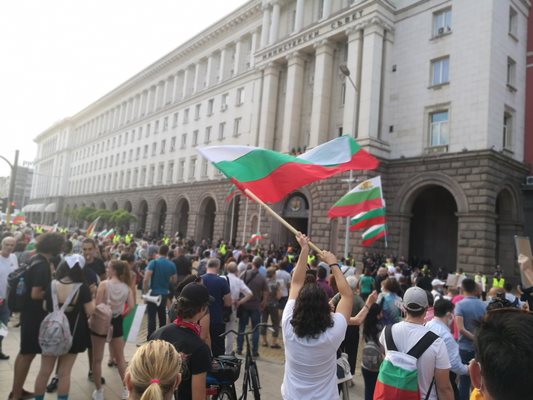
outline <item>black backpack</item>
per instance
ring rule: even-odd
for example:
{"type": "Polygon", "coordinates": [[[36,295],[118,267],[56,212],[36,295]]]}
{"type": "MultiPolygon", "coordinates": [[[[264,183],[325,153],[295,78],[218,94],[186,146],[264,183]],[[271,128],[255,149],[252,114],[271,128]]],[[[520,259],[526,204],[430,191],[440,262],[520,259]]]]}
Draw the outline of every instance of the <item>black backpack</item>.
{"type": "Polygon", "coordinates": [[[25,280],[26,276],[26,272],[30,269],[33,263],[29,264],[23,263],[19,265],[19,268],[12,272],[8,275],[7,286],[7,302],[9,310],[13,312],[21,312],[24,306],[26,295],[26,284],[25,280]]]}

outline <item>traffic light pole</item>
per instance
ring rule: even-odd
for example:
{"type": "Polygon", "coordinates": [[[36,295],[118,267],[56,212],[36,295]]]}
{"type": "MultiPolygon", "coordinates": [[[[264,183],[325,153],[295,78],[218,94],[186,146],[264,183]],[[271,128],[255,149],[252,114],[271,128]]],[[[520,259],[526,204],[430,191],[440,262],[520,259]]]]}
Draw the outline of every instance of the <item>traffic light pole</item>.
{"type": "Polygon", "coordinates": [[[14,198],[15,185],[17,172],[19,152],[19,150],[15,150],[15,157],[14,164],[12,164],[4,157],[0,155],[0,159],[1,158],[8,163],[11,169],[11,175],[9,191],[7,202],[6,215],[6,224],[9,229],[11,222],[11,204],[14,198]]]}

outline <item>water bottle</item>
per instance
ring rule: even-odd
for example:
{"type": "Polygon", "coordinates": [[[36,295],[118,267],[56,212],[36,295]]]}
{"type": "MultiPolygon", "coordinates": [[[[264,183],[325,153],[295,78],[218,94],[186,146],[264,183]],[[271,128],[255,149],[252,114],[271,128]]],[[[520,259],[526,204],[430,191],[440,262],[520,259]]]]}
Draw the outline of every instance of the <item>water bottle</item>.
{"type": "Polygon", "coordinates": [[[25,286],[24,277],[21,277],[17,285],[16,290],[16,294],[19,295],[23,295],[25,291],[25,286]]]}

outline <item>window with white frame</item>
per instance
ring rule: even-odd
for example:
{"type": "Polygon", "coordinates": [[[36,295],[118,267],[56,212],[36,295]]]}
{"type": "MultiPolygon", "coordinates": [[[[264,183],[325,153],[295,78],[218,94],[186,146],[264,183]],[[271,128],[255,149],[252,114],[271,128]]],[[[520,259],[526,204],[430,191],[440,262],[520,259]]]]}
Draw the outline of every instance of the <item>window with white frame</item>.
{"type": "Polygon", "coordinates": [[[451,32],[452,28],[452,11],[449,7],[448,9],[436,11],[433,15],[433,37],[437,37],[451,32]]]}
{"type": "Polygon", "coordinates": [[[224,93],[226,94],[222,94],[221,99],[221,111],[225,111],[228,107],[227,101],[228,99],[228,93],[224,93]]]}
{"type": "Polygon", "coordinates": [[[151,164],[153,165],[150,165],[149,169],[148,184],[149,186],[153,185],[155,176],[155,165],[151,164]]]}
{"type": "MultiPolygon", "coordinates": [[[[126,131],[125,134],[124,143],[126,144],[128,141],[129,136],[129,132],[126,131]]],[[[102,148],[103,150],[103,145],[102,148]]]]}
{"type": "Polygon", "coordinates": [[[131,162],[133,159],[133,149],[130,149],[129,151],[128,158],[128,162],[131,162]]]}
{"type": "Polygon", "coordinates": [[[145,166],[144,165],[141,169],[140,179],[139,182],[139,186],[145,186],[146,182],[146,172],[147,170],[145,166]]]}
{"type": "Polygon", "coordinates": [[[515,38],[517,38],[518,32],[518,14],[516,10],[512,7],[510,7],[509,10],[508,33],[515,38]]]}
{"type": "Polygon", "coordinates": [[[168,117],[164,117],[163,122],[163,131],[167,131],[168,129],[168,117]]]}
{"type": "Polygon", "coordinates": [[[431,61],[431,80],[430,85],[433,86],[443,85],[444,84],[449,83],[449,57],[441,57],[443,58],[436,59],[431,61]]]}
{"type": "Polygon", "coordinates": [[[139,147],[136,148],[136,153],[135,160],[139,160],[140,158],[140,156],[141,148],[139,147]]]}
{"type": "Polygon", "coordinates": [[[178,121],[179,113],[177,112],[176,111],[173,115],[173,127],[176,127],[178,125],[178,121]]]}
{"type": "Polygon", "coordinates": [[[183,181],[184,177],[185,161],[185,159],[184,158],[180,158],[178,164],[178,181],[183,181]]]}
{"type": "Polygon", "coordinates": [[[205,144],[209,144],[211,140],[211,126],[209,126],[205,128],[205,133],[204,142],[205,144]]]}
{"type": "Polygon", "coordinates": [[[159,120],[156,120],[154,124],[154,134],[157,134],[159,131],[159,120]]]}
{"type": "Polygon", "coordinates": [[[236,137],[240,135],[240,127],[242,119],[243,118],[236,118],[235,117],[234,122],[233,136],[236,137]]]}
{"type": "Polygon", "coordinates": [[[164,163],[160,163],[158,166],[157,183],[157,184],[161,185],[163,181],[164,167],[164,163]]]}
{"type": "Polygon", "coordinates": [[[167,170],[167,174],[166,178],[167,183],[171,183],[173,182],[174,166],[174,161],[169,161],[168,163],[167,170]]]}
{"type": "Polygon", "coordinates": [[[207,116],[211,116],[213,114],[214,104],[214,99],[209,99],[207,105],[207,116]]]}
{"type": "Polygon", "coordinates": [[[131,138],[130,143],[133,143],[135,139],[135,129],[133,129],[131,134],[131,138]]]}
{"type": "Polygon", "coordinates": [[[183,115],[183,124],[187,124],[189,119],[189,110],[188,108],[184,110],[183,115]]]}
{"type": "Polygon", "coordinates": [[[204,158],[202,159],[201,170],[201,175],[203,178],[207,177],[208,173],[208,160],[204,158]]]}
{"type": "Polygon", "coordinates": [[[512,149],[513,127],[513,114],[512,110],[506,108],[504,112],[503,119],[502,144],[504,149],[512,149]]]}
{"type": "Polygon", "coordinates": [[[202,104],[196,104],[195,109],[195,120],[199,120],[200,119],[201,105],[202,104]]]}
{"type": "Polygon", "coordinates": [[[162,140],[161,142],[160,149],[160,154],[165,154],[166,148],[166,140],[162,140]]]}
{"type": "Polygon", "coordinates": [[[140,140],[142,137],[143,127],[141,127],[143,126],[139,127],[138,133],[137,140],[140,140]]]}
{"type": "Polygon", "coordinates": [[[187,137],[187,133],[183,133],[181,137],[181,144],[180,148],[183,149],[186,147],[187,137]]]}
{"type": "Polygon", "coordinates": [[[219,125],[218,136],[218,140],[223,140],[225,135],[225,122],[221,122],[219,125]]]}
{"type": "Polygon", "coordinates": [[[511,87],[514,88],[516,87],[516,63],[512,58],[508,57],[507,60],[506,84],[511,87]]]}
{"type": "Polygon", "coordinates": [[[174,152],[176,147],[176,138],[175,136],[171,138],[170,147],[170,152],[174,152]]]}
{"type": "Polygon", "coordinates": [[[236,105],[239,106],[243,104],[244,100],[244,87],[241,87],[237,89],[236,94],[236,105]]]}
{"type": "Polygon", "coordinates": [[[194,130],[192,136],[192,145],[193,147],[198,145],[198,140],[199,130],[194,130]]]}
{"type": "Polygon", "coordinates": [[[136,187],[137,186],[138,176],[138,168],[135,168],[133,172],[132,187],[136,187]]]}
{"type": "Polygon", "coordinates": [[[151,155],[154,156],[156,155],[157,148],[157,144],[158,143],[154,142],[152,144],[152,150],[151,155]]]}
{"type": "Polygon", "coordinates": [[[195,157],[191,157],[189,167],[189,172],[188,176],[190,180],[194,179],[194,178],[196,174],[196,166],[197,158],[195,157]]]}
{"type": "Polygon", "coordinates": [[[449,115],[448,110],[443,110],[430,113],[429,118],[429,146],[431,147],[449,145],[449,115]]]}
{"type": "Polygon", "coordinates": [[[151,124],[148,124],[146,128],[146,135],[144,136],[148,137],[150,136],[151,130],[151,124]]]}
{"type": "Polygon", "coordinates": [[[149,147],[150,146],[146,145],[145,144],[143,154],[143,158],[147,158],[148,156],[149,147]]]}

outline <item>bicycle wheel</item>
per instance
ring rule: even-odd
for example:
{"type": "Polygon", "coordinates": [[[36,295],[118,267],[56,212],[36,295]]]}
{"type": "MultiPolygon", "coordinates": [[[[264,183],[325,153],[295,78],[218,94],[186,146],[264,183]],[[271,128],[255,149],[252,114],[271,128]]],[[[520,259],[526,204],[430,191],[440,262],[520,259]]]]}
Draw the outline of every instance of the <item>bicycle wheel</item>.
{"type": "Polygon", "coordinates": [[[259,376],[257,368],[257,365],[254,363],[250,365],[249,370],[250,378],[253,392],[254,396],[254,400],[260,400],[260,385],[259,376]]]}
{"type": "Polygon", "coordinates": [[[222,385],[224,386],[220,386],[220,387],[217,394],[214,398],[214,400],[237,400],[235,390],[230,386],[222,385]]]}

